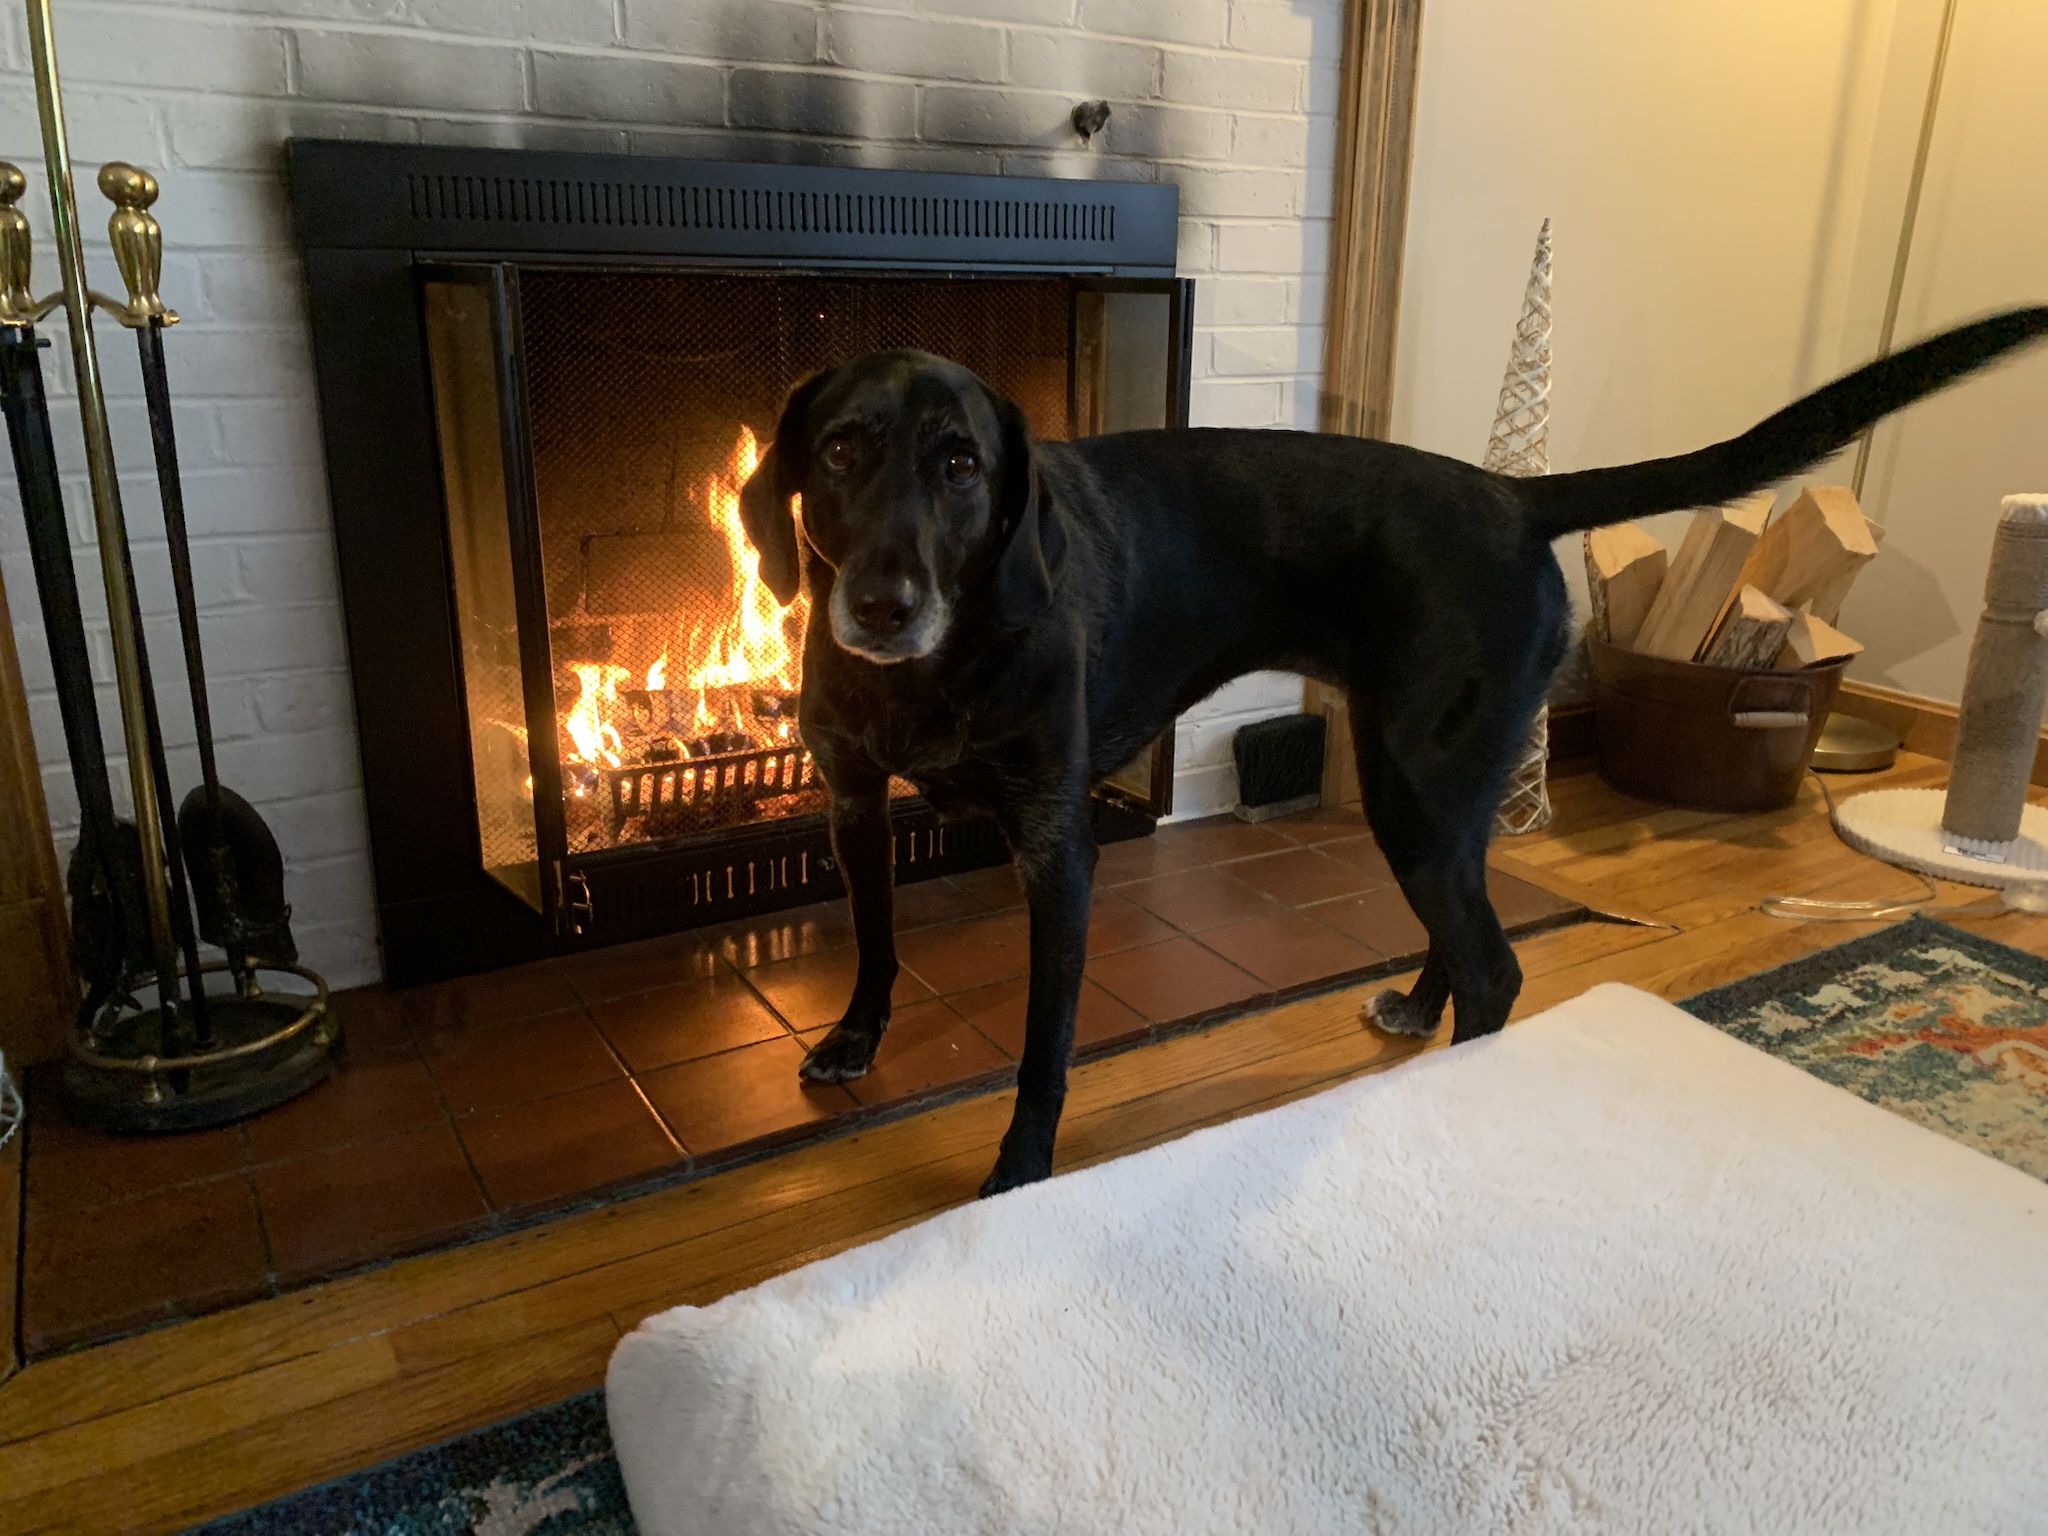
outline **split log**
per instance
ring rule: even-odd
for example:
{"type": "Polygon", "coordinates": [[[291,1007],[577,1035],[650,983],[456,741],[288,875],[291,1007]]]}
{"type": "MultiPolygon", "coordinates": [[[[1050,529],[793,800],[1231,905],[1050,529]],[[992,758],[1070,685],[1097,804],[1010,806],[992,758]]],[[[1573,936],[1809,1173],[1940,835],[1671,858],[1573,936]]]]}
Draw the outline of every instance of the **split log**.
{"type": "Polygon", "coordinates": [[[1645,620],[1633,648],[1642,653],[1677,660],[1692,660],[1713,628],[1736,585],[1742,566],[1768,518],[1773,498],[1767,491],[1728,506],[1697,511],[1645,620]]]}
{"type": "Polygon", "coordinates": [[[1621,648],[1632,648],[1667,573],[1669,554],[1661,542],[1635,523],[1625,523],[1590,531],[1585,538],[1584,553],[1594,634],[1621,648]]]}
{"type": "Polygon", "coordinates": [[[1827,624],[1835,623],[1850,585],[1876,552],[1876,542],[1851,490],[1846,486],[1810,485],[1764,530],[1745,562],[1740,582],[1755,586],[1788,609],[1806,609],[1827,624]]]}
{"type": "Polygon", "coordinates": [[[1794,614],[1774,664],[1777,669],[1788,670],[1820,665],[1854,656],[1864,648],[1861,644],[1810,613],[1802,611],[1794,614]]]}
{"type": "Polygon", "coordinates": [[[1702,645],[1702,659],[1709,665],[1748,670],[1770,668],[1784,643],[1795,615],[1752,585],[1742,587],[1712,636],[1702,645]]]}

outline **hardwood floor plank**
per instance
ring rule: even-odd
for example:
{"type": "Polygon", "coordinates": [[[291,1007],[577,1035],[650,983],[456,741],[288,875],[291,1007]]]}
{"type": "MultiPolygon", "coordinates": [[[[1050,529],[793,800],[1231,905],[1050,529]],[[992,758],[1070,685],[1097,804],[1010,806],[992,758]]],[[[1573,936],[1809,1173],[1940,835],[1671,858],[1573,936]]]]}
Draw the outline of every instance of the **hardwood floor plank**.
{"type": "Polygon", "coordinates": [[[8,1498],[20,1498],[66,1484],[116,1474],[126,1467],[397,1379],[402,1369],[388,1337],[378,1335],[229,1380],[216,1382],[0,1449],[0,1488],[8,1498]]]}
{"type": "Polygon", "coordinates": [[[433,1372],[396,1380],[307,1408],[284,1413],[259,1427],[236,1431],[99,1476],[19,1497],[0,1491],[0,1529],[18,1536],[105,1536],[111,1532],[159,1533],[289,1492],[409,1449],[561,1398],[599,1383],[617,1335],[608,1318],[492,1350],[433,1372]]]}
{"type": "Polygon", "coordinates": [[[1704,828],[1723,825],[1735,819],[1726,813],[1664,808],[1639,816],[1619,817],[1610,822],[1567,829],[1544,835],[1524,852],[1518,843],[1516,854],[1533,863],[1553,864],[1561,860],[1614,854],[1704,828]]]}
{"type": "Polygon", "coordinates": [[[1601,917],[1651,927],[1670,926],[1649,909],[1620,899],[1611,889],[1579,880],[1561,872],[1557,866],[1532,863],[1497,845],[1488,854],[1488,866],[1556,894],[1601,917]]]}
{"type": "Polygon", "coordinates": [[[813,1262],[884,1237],[927,1219],[923,1212],[894,1221],[864,1233],[773,1258],[724,1275],[693,1280],[680,1288],[618,1308],[609,1315],[622,1336],[650,1316],[680,1305],[701,1306],[813,1262]]]}

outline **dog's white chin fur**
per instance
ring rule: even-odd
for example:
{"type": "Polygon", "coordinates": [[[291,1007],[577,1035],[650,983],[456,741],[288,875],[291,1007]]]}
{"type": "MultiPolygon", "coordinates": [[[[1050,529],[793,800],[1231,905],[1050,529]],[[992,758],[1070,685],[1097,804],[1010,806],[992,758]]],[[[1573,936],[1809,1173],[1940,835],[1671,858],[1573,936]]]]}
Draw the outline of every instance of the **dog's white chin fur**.
{"type": "Polygon", "coordinates": [[[829,626],[834,642],[844,650],[874,664],[886,666],[927,657],[938,648],[950,622],[950,606],[944,599],[934,595],[915,623],[896,637],[878,638],[868,633],[846,609],[840,595],[843,588],[835,588],[829,608],[829,626]]]}

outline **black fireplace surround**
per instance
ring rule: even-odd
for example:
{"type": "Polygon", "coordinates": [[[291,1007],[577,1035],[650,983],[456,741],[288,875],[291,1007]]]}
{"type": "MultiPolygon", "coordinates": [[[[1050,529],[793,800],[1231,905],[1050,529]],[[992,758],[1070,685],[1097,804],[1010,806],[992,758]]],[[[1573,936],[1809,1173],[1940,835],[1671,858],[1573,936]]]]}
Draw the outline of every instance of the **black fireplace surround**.
{"type": "MultiPolygon", "coordinates": [[[[720,402],[702,433],[772,431],[776,403],[804,372],[880,346],[917,345],[958,356],[1022,399],[1042,437],[1187,422],[1193,284],[1175,276],[1177,193],[1171,186],[671,160],[663,158],[295,140],[287,147],[295,225],[304,263],[387,982],[400,986],[768,912],[842,894],[814,788],[790,779],[801,745],[779,770],[786,809],[723,825],[619,816],[685,777],[715,784],[719,768],[649,760],[646,772],[590,766],[565,750],[564,644],[613,645],[626,630],[562,618],[563,550],[591,545],[551,504],[582,487],[577,517],[643,497],[643,430],[668,383],[720,402]],[[467,313],[476,339],[464,355],[494,440],[481,457],[501,534],[482,579],[503,567],[497,659],[476,634],[474,532],[452,505],[477,491],[451,467],[448,316],[467,313]],[[593,380],[614,379],[619,395],[573,422],[557,405],[593,380]],[[706,333],[723,325],[719,348],[676,338],[679,314],[706,333]],[[518,854],[485,856],[510,807],[518,854]],[[586,782],[610,796],[604,821],[577,803],[586,782]],[[499,668],[494,707],[464,665],[499,668]],[[481,762],[487,744],[516,754],[509,769],[481,762]],[[599,332],[604,358],[585,356],[581,337],[599,332]],[[675,357],[715,380],[677,375],[675,357]]],[[[898,883],[999,863],[1007,854],[991,821],[947,823],[911,794],[895,801],[898,883]]],[[[1097,832],[1103,842],[1147,833],[1171,805],[1171,733],[1097,794],[1097,832]]],[[[604,551],[659,541],[620,510],[604,551]]],[[[579,676],[646,664],[592,649],[579,676]]],[[[756,690],[745,708],[773,715],[787,705],[756,690]]]]}

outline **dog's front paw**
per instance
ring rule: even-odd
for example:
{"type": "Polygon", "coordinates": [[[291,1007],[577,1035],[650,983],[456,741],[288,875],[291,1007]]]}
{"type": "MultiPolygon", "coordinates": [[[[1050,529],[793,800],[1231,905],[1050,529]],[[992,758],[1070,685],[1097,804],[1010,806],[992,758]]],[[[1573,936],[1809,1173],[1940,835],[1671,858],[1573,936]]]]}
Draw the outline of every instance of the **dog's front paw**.
{"type": "Polygon", "coordinates": [[[1384,990],[1371,997],[1360,1011],[1364,1021],[1387,1033],[1426,1039],[1436,1033],[1439,1020],[1429,1017],[1408,995],[1392,990],[1384,990]]]}
{"type": "Polygon", "coordinates": [[[807,1053],[799,1069],[800,1078],[821,1082],[841,1082],[861,1077],[868,1071],[880,1043],[881,1031],[852,1027],[841,1021],[807,1053]]]}

